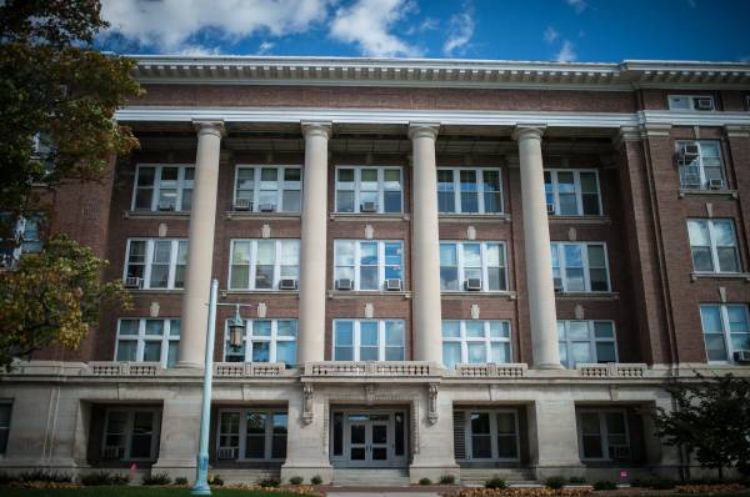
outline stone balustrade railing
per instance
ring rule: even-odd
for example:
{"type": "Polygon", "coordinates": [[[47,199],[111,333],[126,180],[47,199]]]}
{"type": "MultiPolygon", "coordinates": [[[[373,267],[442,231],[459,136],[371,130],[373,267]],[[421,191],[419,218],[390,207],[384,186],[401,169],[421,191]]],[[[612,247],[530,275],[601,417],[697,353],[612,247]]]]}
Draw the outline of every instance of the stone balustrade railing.
{"type": "Polygon", "coordinates": [[[223,362],[219,363],[214,363],[214,376],[223,378],[242,377],[272,377],[284,375],[286,369],[284,363],[240,363],[223,362]]]}
{"type": "Polygon", "coordinates": [[[457,376],[464,377],[487,378],[509,378],[522,377],[526,376],[528,366],[524,363],[507,363],[501,364],[487,363],[485,364],[457,364],[455,370],[457,376]]]}
{"type": "Polygon", "coordinates": [[[576,366],[579,376],[593,378],[642,378],[646,375],[647,365],[638,363],[608,363],[606,364],[577,364],[576,366]]]}
{"type": "Polygon", "coordinates": [[[161,363],[155,362],[90,362],[79,374],[86,375],[109,377],[114,376],[137,376],[141,377],[148,376],[155,376],[161,373],[163,370],[161,363]]]}
{"type": "Polygon", "coordinates": [[[304,375],[309,376],[324,377],[328,376],[335,377],[379,376],[384,377],[420,377],[433,376],[437,374],[433,367],[427,362],[407,361],[389,361],[385,362],[319,362],[306,364],[304,375]]]}

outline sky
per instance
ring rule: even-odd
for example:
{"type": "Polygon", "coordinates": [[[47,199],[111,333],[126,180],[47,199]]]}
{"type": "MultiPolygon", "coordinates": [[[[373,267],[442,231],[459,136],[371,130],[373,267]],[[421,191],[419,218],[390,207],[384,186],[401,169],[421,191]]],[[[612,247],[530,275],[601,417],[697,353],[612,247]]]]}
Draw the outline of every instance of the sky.
{"type": "Polygon", "coordinates": [[[274,0],[102,0],[102,15],[112,26],[96,40],[100,49],[123,54],[325,56],[411,57],[579,62],[619,62],[630,59],[738,61],[750,62],[750,0],[274,0]]]}

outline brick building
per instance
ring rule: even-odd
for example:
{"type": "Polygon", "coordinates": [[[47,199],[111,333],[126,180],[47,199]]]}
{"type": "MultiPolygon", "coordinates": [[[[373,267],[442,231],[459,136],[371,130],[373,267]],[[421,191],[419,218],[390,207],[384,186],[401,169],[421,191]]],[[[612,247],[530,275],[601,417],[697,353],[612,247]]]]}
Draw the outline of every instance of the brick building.
{"type": "MultiPolygon", "coordinates": [[[[537,479],[560,474],[617,480],[619,473],[676,475],[685,456],[657,442],[649,411],[672,406],[664,384],[691,378],[695,371],[749,375],[750,347],[750,66],[746,64],[641,61],[607,64],[297,58],[218,58],[142,57],[135,72],[149,93],[117,113],[117,120],[134,128],[142,147],[130,157],[116,159],[102,184],[64,186],[51,199],[50,232],[66,231],[110,261],[107,278],[122,278],[134,295],[134,309],[105,315],[79,351],[45,350],[0,380],[0,471],[41,466],[71,472],[130,467],[192,477],[195,465],[210,280],[218,278],[221,303],[243,303],[244,335],[232,345],[227,327],[236,309],[224,305],[218,309],[211,433],[211,470],[228,480],[252,481],[267,474],[344,482],[350,477],[412,481],[452,474],[467,482],[498,474],[511,479],[537,479]]],[[[27,219],[27,251],[36,248],[36,223],[27,219]]]]}

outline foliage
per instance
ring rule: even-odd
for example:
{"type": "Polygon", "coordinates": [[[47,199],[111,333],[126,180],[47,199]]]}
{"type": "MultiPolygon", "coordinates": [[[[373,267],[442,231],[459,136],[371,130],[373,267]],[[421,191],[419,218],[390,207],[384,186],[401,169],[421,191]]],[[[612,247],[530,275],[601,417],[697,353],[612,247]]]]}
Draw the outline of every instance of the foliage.
{"type": "Polygon", "coordinates": [[[632,480],[630,483],[632,487],[640,487],[653,489],[658,490],[662,490],[673,489],[677,484],[675,480],[669,478],[659,477],[652,477],[644,479],[637,478],[632,480]]]}
{"type": "Polygon", "coordinates": [[[299,476],[294,476],[289,479],[289,483],[293,485],[298,485],[302,484],[304,480],[303,477],[299,476]]]}
{"type": "Polygon", "coordinates": [[[507,484],[505,480],[499,477],[493,477],[485,482],[484,487],[490,489],[503,489],[507,488],[507,484]]]}
{"type": "Polygon", "coordinates": [[[730,484],[693,484],[677,486],[677,492],[685,494],[716,494],[738,492],[745,490],[745,486],[737,483],[732,483],[730,484]]]}
{"type": "Polygon", "coordinates": [[[277,487],[279,486],[280,482],[278,478],[270,477],[268,478],[262,479],[257,482],[257,484],[261,487],[266,487],[270,488],[277,487]]]}
{"type": "Polygon", "coordinates": [[[568,483],[575,484],[585,484],[587,480],[583,477],[577,476],[573,476],[568,479],[568,483]]]}
{"type": "Polygon", "coordinates": [[[432,482],[430,478],[424,477],[419,480],[419,484],[424,486],[428,485],[432,485],[432,482]]]}
{"type": "MultiPolygon", "coordinates": [[[[187,497],[190,493],[186,488],[168,487],[123,486],[121,487],[108,487],[104,493],[101,487],[97,487],[41,489],[22,487],[0,487],[0,496],[5,497],[187,497]]],[[[258,489],[238,489],[212,488],[213,497],[300,497],[299,493],[295,491],[273,491],[258,489]]]]}
{"type": "Polygon", "coordinates": [[[14,479],[15,481],[24,482],[41,482],[64,483],[68,483],[72,482],[72,476],[66,473],[50,472],[43,470],[36,470],[19,473],[14,479]]]}
{"type": "Polygon", "coordinates": [[[143,477],[142,484],[146,486],[150,486],[169,485],[172,481],[168,474],[164,473],[156,473],[143,477]]]}
{"type": "Polygon", "coordinates": [[[322,484],[323,481],[321,476],[317,475],[315,475],[310,480],[312,485],[318,485],[322,484]]]}
{"type": "Polygon", "coordinates": [[[614,482],[610,481],[596,481],[593,486],[594,490],[602,491],[603,490],[616,490],[618,485],[614,482]]]}
{"type": "Polygon", "coordinates": [[[208,479],[207,480],[208,484],[212,486],[223,486],[224,484],[224,480],[218,475],[209,475],[208,479]]]}
{"type": "Polygon", "coordinates": [[[188,485],[188,479],[185,477],[176,477],[174,481],[175,485],[184,486],[188,485]]]}
{"type": "Polygon", "coordinates": [[[43,252],[36,254],[27,254],[20,261],[16,270],[0,276],[0,329],[4,330],[0,337],[0,366],[8,365],[14,356],[26,355],[39,348],[50,345],[61,345],[71,348],[77,347],[91,325],[96,322],[103,305],[130,305],[130,298],[120,282],[103,283],[99,276],[108,263],[96,257],[90,248],[78,244],[63,234],[51,239],[43,252]]]}
{"type": "Polygon", "coordinates": [[[442,475],[439,480],[440,485],[451,485],[455,484],[455,476],[450,474],[445,474],[447,475],[442,475]]]}
{"type": "Polygon", "coordinates": [[[738,378],[730,373],[710,379],[698,374],[695,382],[674,384],[667,387],[676,405],[676,409],[669,411],[659,408],[655,414],[657,433],[667,445],[683,445],[689,454],[694,454],[701,466],[718,469],[719,478],[723,477],[724,468],[741,468],[750,464],[750,381],[744,378],[738,378]]]}
{"type": "Polygon", "coordinates": [[[115,473],[111,473],[103,471],[84,474],[80,479],[81,483],[86,486],[111,486],[126,485],[129,481],[129,476],[115,473]]]}
{"type": "Polygon", "coordinates": [[[445,494],[448,497],[587,497],[594,493],[590,487],[582,488],[571,488],[553,489],[545,487],[512,487],[495,489],[485,488],[463,488],[453,492],[445,494]]]}
{"type": "Polygon", "coordinates": [[[561,476],[554,476],[548,477],[545,481],[545,486],[551,489],[557,490],[563,488],[566,482],[565,478],[561,476]]]}

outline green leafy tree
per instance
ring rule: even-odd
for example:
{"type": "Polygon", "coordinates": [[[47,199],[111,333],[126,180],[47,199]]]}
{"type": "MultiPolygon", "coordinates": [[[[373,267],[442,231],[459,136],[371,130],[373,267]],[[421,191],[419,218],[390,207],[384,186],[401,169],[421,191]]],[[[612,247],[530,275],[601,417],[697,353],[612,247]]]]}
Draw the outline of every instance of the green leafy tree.
{"type": "Polygon", "coordinates": [[[667,445],[683,446],[689,454],[694,454],[701,466],[718,470],[719,478],[723,478],[725,468],[736,468],[744,472],[750,462],[750,382],[747,378],[736,377],[730,373],[723,376],[711,378],[698,374],[695,381],[671,385],[667,388],[675,402],[675,410],[669,411],[659,408],[655,414],[657,433],[667,445]]]}

